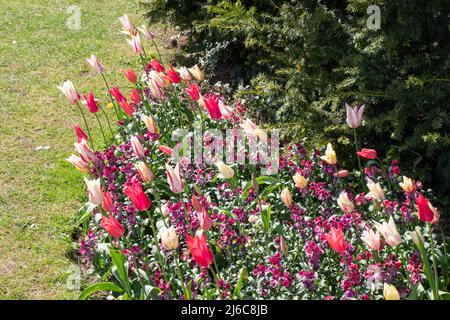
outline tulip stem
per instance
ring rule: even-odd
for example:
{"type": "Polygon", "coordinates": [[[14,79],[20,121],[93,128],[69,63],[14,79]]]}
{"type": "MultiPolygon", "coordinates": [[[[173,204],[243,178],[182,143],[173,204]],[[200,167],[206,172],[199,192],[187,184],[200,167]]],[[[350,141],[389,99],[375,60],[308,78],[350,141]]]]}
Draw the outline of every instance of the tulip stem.
{"type": "Polygon", "coordinates": [[[110,91],[110,88],[105,76],[104,75],[103,73],[101,74],[108,91],[109,96],[117,117],[117,120],[120,121],[120,117],[118,111],[116,107],[115,102],[110,91]]]}
{"type": "Polygon", "coordinates": [[[108,144],[104,131],[99,118],[97,114],[98,113],[94,113],[95,116],[99,125],[101,132],[103,138],[105,143],[105,148],[108,144]]]}
{"type": "Polygon", "coordinates": [[[111,133],[111,135],[115,136],[114,135],[114,132],[113,132],[109,118],[107,114],[103,108],[99,106],[100,111],[101,110],[105,117],[107,121],[108,126],[111,133]]]}
{"type": "Polygon", "coordinates": [[[161,54],[160,53],[159,49],[155,41],[153,40],[155,39],[152,39],[152,43],[156,50],[160,61],[162,65],[163,63],[164,65],[161,54]]]}
{"type": "Polygon", "coordinates": [[[433,267],[435,281],[434,282],[436,288],[432,291],[435,291],[435,297],[433,297],[437,300],[440,300],[439,293],[439,281],[436,263],[435,250],[435,248],[433,236],[433,232],[431,224],[429,224],[430,236],[430,241],[432,253],[433,267]]]}
{"type": "Polygon", "coordinates": [[[87,132],[89,139],[90,142],[93,149],[95,150],[95,149],[89,127],[85,116],[83,111],[79,103],[77,101],[77,106],[81,114],[85,124],[87,132]]]}
{"type": "Polygon", "coordinates": [[[177,253],[174,255],[174,259],[176,262],[177,269],[178,275],[180,278],[181,283],[185,298],[185,299],[190,300],[190,293],[187,289],[184,282],[184,278],[182,274],[181,268],[179,263],[180,255],[179,255],[177,250],[176,249],[173,251],[177,253]]]}

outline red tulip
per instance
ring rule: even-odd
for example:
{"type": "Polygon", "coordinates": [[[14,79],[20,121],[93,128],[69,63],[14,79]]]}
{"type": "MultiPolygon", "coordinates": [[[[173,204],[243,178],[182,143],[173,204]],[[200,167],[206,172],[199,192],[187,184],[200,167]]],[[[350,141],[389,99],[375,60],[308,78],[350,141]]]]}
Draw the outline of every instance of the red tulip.
{"type": "Polygon", "coordinates": [[[134,112],[134,108],[125,100],[119,102],[120,105],[127,116],[132,116],[134,112]]]}
{"type": "Polygon", "coordinates": [[[112,94],[119,104],[124,101],[126,101],[126,98],[123,96],[118,87],[112,87],[114,88],[110,89],[110,93],[112,94]]]}
{"type": "Polygon", "coordinates": [[[128,69],[130,70],[124,71],[124,74],[128,80],[132,83],[135,83],[137,81],[137,77],[135,71],[134,72],[133,68],[128,69]]]}
{"type": "Polygon", "coordinates": [[[364,158],[369,159],[375,159],[377,158],[377,154],[376,150],[363,148],[361,151],[357,152],[357,155],[364,158]]]}
{"type": "Polygon", "coordinates": [[[112,212],[114,205],[112,199],[112,193],[110,192],[103,192],[103,196],[102,207],[106,212],[112,212]]]}
{"type": "Polygon", "coordinates": [[[196,196],[194,195],[192,195],[191,201],[192,207],[196,210],[194,211],[201,212],[202,210],[202,206],[200,202],[196,196]]]}
{"type": "Polygon", "coordinates": [[[325,238],[334,251],[339,253],[343,253],[347,249],[347,245],[345,241],[343,231],[341,227],[337,229],[332,227],[330,233],[324,235],[325,238]]]}
{"type": "Polygon", "coordinates": [[[100,226],[108,232],[113,238],[117,239],[121,237],[125,232],[125,230],[123,226],[111,215],[108,216],[110,217],[107,217],[103,216],[101,222],[100,221],[100,226]]]}
{"type": "Polygon", "coordinates": [[[197,83],[191,84],[188,81],[187,86],[187,87],[185,90],[191,97],[194,101],[198,101],[200,97],[199,88],[198,84],[197,83]]]}
{"type": "Polygon", "coordinates": [[[92,113],[96,113],[98,110],[98,101],[95,99],[94,94],[95,93],[91,92],[90,91],[89,96],[83,95],[85,102],[88,107],[90,112],[92,113]]]}
{"type": "Polygon", "coordinates": [[[133,203],[139,212],[140,211],[144,211],[148,210],[151,205],[151,201],[145,193],[141,185],[136,178],[135,176],[131,181],[131,185],[126,185],[124,188],[124,192],[130,199],[133,203]]]}
{"type": "Polygon", "coordinates": [[[207,268],[210,266],[213,261],[213,255],[208,246],[205,234],[203,232],[200,238],[196,234],[193,238],[187,233],[186,240],[186,244],[194,260],[201,266],[207,268]]]}
{"type": "Polygon", "coordinates": [[[138,90],[137,89],[133,89],[130,95],[130,97],[133,103],[135,104],[139,104],[141,101],[141,96],[138,90]]]}
{"type": "Polygon", "coordinates": [[[165,154],[170,157],[173,153],[173,149],[167,146],[161,146],[160,145],[159,150],[165,154]]]}
{"type": "Polygon", "coordinates": [[[213,94],[209,94],[209,95],[203,97],[204,102],[209,112],[211,119],[216,120],[217,120],[221,119],[222,115],[220,111],[219,104],[220,99],[218,95],[213,94]]]}
{"type": "Polygon", "coordinates": [[[206,208],[203,207],[201,211],[198,214],[198,219],[200,223],[200,227],[204,230],[206,231],[210,229],[212,226],[212,221],[206,209],[206,208]]]}
{"type": "Polygon", "coordinates": [[[78,124],[74,126],[75,131],[77,138],[77,142],[80,143],[86,143],[88,138],[86,134],[81,128],[78,124]]]}
{"type": "Polygon", "coordinates": [[[418,207],[418,215],[420,220],[424,222],[429,222],[433,221],[435,215],[434,211],[429,207],[432,207],[429,202],[427,198],[426,198],[421,194],[419,192],[419,196],[414,198],[418,207]]]}
{"type": "Polygon", "coordinates": [[[152,59],[148,66],[157,72],[164,72],[165,70],[164,66],[157,60],[156,59],[152,59]]]}
{"type": "Polygon", "coordinates": [[[173,66],[170,66],[169,71],[168,69],[167,74],[166,76],[169,81],[176,84],[181,82],[181,79],[179,75],[173,68],[173,66]]]}

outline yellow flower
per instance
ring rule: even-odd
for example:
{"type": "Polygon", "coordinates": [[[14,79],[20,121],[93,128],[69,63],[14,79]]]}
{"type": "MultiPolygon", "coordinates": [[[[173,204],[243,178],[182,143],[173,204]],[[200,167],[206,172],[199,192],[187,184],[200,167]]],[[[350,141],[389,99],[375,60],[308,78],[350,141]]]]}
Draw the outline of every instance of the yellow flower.
{"type": "Polygon", "coordinates": [[[111,102],[107,104],[106,107],[109,108],[113,108],[113,102],[112,104],[111,102]]]}
{"type": "Polygon", "coordinates": [[[413,180],[405,176],[403,176],[403,182],[400,182],[399,184],[402,189],[406,192],[410,192],[408,193],[414,192],[415,189],[414,186],[413,180]]]}
{"type": "Polygon", "coordinates": [[[205,77],[203,71],[197,66],[199,65],[195,65],[194,67],[188,69],[191,74],[196,78],[196,80],[200,81],[204,80],[205,77]]]}
{"type": "Polygon", "coordinates": [[[303,189],[307,186],[308,182],[305,178],[305,177],[298,173],[296,173],[293,177],[294,182],[297,188],[303,189]]]}
{"type": "Polygon", "coordinates": [[[331,165],[332,165],[336,164],[337,160],[336,154],[330,142],[327,144],[327,148],[324,156],[321,156],[321,159],[331,165]]]}
{"type": "Polygon", "coordinates": [[[385,300],[400,300],[400,296],[396,288],[392,285],[385,283],[384,284],[384,288],[383,293],[385,300]]]}

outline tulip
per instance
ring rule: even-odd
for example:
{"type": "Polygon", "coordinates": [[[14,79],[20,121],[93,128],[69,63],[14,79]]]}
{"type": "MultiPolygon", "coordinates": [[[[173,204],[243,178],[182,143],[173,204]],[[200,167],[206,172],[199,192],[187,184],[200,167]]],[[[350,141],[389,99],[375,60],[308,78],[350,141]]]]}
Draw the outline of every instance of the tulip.
{"type": "Polygon", "coordinates": [[[114,87],[108,91],[110,91],[110,92],[114,97],[119,104],[124,101],[126,101],[126,99],[122,94],[119,88],[118,87],[114,87]]]}
{"type": "Polygon", "coordinates": [[[157,72],[164,72],[165,70],[164,66],[157,60],[156,59],[152,59],[149,64],[150,68],[151,68],[157,72]]]}
{"type": "Polygon", "coordinates": [[[400,186],[405,192],[410,193],[414,192],[415,190],[415,188],[413,180],[405,176],[403,176],[403,182],[400,182],[399,184],[400,186]]]}
{"type": "Polygon", "coordinates": [[[343,231],[341,227],[337,228],[338,229],[331,227],[330,233],[324,235],[325,238],[333,250],[338,253],[342,253],[346,251],[347,247],[347,243],[345,241],[343,231]]]}
{"type": "Polygon", "coordinates": [[[144,115],[142,119],[145,124],[146,127],[149,134],[157,134],[159,133],[159,129],[158,129],[155,121],[152,116],[150,116],[144,115]]]}
{"type": "Polygon", "coordinates": [[[69,162],[73,165],[80,171],[84,173],[86,173],[89,171],[88,168],[89,163],[84,160],[80,157],[75,155],[71,155],[70,157],[65,160],[69,162]]]}
{"type": "Polygon", "coordinates": [[[137,54],[142,54],[143,50],[143,48],[140,39],[139,35],[133,35],[131,39],[127,39],[127,41],[131,47],[132,47],[134,52],[137,54]]]}
{"type": "Polygon", "coordinates": [[[135,164],[135,167],[137,171],[138,171],[143,181],[148,182],[152,181],[153,179],[153,173],[149,167],[142,161],[140,161],[135,164]]]}
{"type": "Polygon", "coordinates": [[[107,212],[112,212],[114,206],[112,198],[112,193],[110,192],[103,192],[103,197],[102,208],[107,212]]]}
{"type": "Polygon", "coordinates": [[[121,102],[119,102],[119,104],[127,116],[132,116],[134,112],[134,108],[125,100],[121,102]]]}
{"type": "Polygon", "coordinates": [[[80,97],[73,85],[72,81],[68,80],[61,84],[63,85],[57,87],[67,98],[70,102],[71,104],[75,104],[79,101],[80,97]]]}
{"type": "Polygon", "coordinates": [[[163,92],[158,84],[153,79],[149,79],[151,80],[147,81],[147,84],[150,90],[151,95],[155,98],[159,100],[163,98],[164,96],[163,92]]]}
{"type": "Polygon", "coordinates": [[[375,159],[377,158],[377,154],[376,150],[363,148],[361,151],[356,152],[358,156],[363,158],[370,159],[375,159]]]}
{"type": "Polygon", "coordinates": [[[232,118],[234,114],[234,110],[230,107],[226,105],[225,104],[222,100],[221,98],[219,101],[219,109],[223,119],[230,119],[232,118]]]}
{"type": "Polygon", "coordinates": [[[90,203],[94,205],[101,205],[103,201],[103,194],[101,188],[100,178],[99,178],[95,180],[90,180],[85,177],[84,176],[84,180],[87,188],[89,200],[90,203]]]}
{"type": "Polygon", "coordinates": [[[341,170],[339,171],[333,175],[339,178],[344,178],[348,176],[349,175],[349,171],[347,170],[341,170]]]}
{"type": "Polygon", "coordinates": [[[425,240],[424,239],[421,231],[419,226],[416,226],[414,231],[409,232],[411,239],[414,243],[415,245],[419,247],[420,243],[424,243],[425,240]]]}
{"type": "Polygon", "coordinates": [[[203,97],[203,102],[204,100],[205,105],[209,112],[210,118],[214,120],[220,120],[222,117],[219,106],[219,101],[220,99],[218,95],[212,94],[207,94],[209,95],[203,97]]]}
{"type": "Polygon", "coordinates": [[[97,59],[96,55],[91,55],[91,57],[87,59],[86,60],[91,67],[98,73],[101,74],[105,71],[104,67],[98,59],[97,59]]]}
{"type": "Polygon", "coordinates": [[[149,74],[149,79],[153,80],[158,87],[163,88],[161,87],[166,87],[167,85],[166,81],[169,81],[169,85],[170,83],[171,82],[168,80],[166,80],[161,76],[162,75],[154,70],[151,70],[149,74]]]}
{"type": "Polygon", "coordinates": [[[85,141],[84,141],[80,143],[74,143],[75,148],[76,150],[84,161],[87,162],[91,162],[95,160],[96,158],[95,153],[90,149],[85,141]]]}
{"type": "Polygon", "coordinates": [[[425,198],[420,192],[419,194],[415,199],[418,209],[418,213],[419,219],[423,222],[429,222],[436,223],[439,218],[439,213],[438,213],[436,208],[434,208],[427,198],[425,198]],[[434,222],[432,221],[437,220],[434,222]]]}
{"type": "Polygon", "coordinates": [[[213,255],[208,246],[205,234],[202,232],[201,236],[196,235],[192,238],[188,233],[186,236],[186,244],[194,260],[202,267],[209,268],[214,259],[213,255]]]}
{"type": "Polygon", "coordinates": [[[162,214],[164,217],[168,217],[171,213],[169,208],[170,204],[171,203],[167,202],[161,207],[162,214]]]}
{"type": "Polygon", "coordinates": [[[191,97],[194,101],[198,101],[200,98],[199,87],[197,83],[191,84],[188,81],[187,83],[187,88],[185,88],[185,90],[191,97]]]}
{"type": "Polygon", "coordinates": [[[137,177],[133,177],[131,180],[131,184],[124,187],[124,193],[128,196],[135,206],[138,211],[145,211],[149,209],[151,205],[151,201],[145,193],[141,185],[136,178],[137,177]]]}
{"type": "Polygon", "coordinates": [[[280,243],[280,249],[281,253],[285,256],[287,256],[288,252],[288,249],[287,244],[283,236],[280,236],[280,240],[279,245],[280,243]]]}
{"type": "Polygon", "coordinates": [[[331,165],[333,165],[337,163],[337,159],[336,154],[330,142],[329,144],[328,142],[324,157],[323,155],[322,157],[321,155],[321,159],[327,163],[331,165]]]}
{"type": "Polygon", "coordinates": [[[344,191],[342,192],[341,192],[337,200],[337,202],[339,206],[344,212],[348,213],[352,213],[354,210],[354,205],[352,201],[348,198],[348,194],[344,191]]]}
{"type": "Polygon", "coordinates": [[[220,161],[216,163],[216,165],[219,171],[218,177],[222,179],[231,179],[234,175],[234,171],[232,168],[221,161],[220,161]]]}
{"type": "Polygon", "coordinates": [[[138,27],[138,30],[148,39],[146,40],[152,41],[154,38],[155,37],[155,33],[149,30],[147,26],[145,25],[141,25],[141,27],[138,27]]]}
{"type": "Polygon", "coordinates": [[[293,177],[294,182],[297,188],[303,189],[307,187],[308,182],[305,178],[305,177],[300,174],[301,173],[296,173],[293,177]]]}
{"type": "Polygon", "coordinates": [[[143,158],[145,155],[145,150],[141,143],[140,142],[137,136],[133,136],[130,140],[132,148],[134,152],[138,158],[143,158]]]}
{"type": "Polygon", "coordinates": [[[200,202],[196,196],[194,195],[192,195],[191,199],[191,203],[192,207],[196,210],[194,211],[201,212],[203,207],[202,206],[200,202]]]}
{"type": "Polygon", "coordinates": [[[346,110],[347,116],[346,120],[349,127],[355,129],[361,126],[363,113],[364,111],[365,105],[361,106],[358,110],[358,106],[353,107],[355,108],[350,107],[346,102],[345,107],[346,105],[346,110]]]}
{"type": "Polygon", "coordinates": [[[174,70],[173,66],[170,66],[169,70],[167,72],[167,76],[166,74],[167,79],[171,81],[171,82],[176,84],[181,82],[181,79],[177,72],[174,70]]]}
{"type": "Polygon", "coordinates": [[[196,65],[193,67],[188,69],[192,75],[196,78],[196,80],[200,81],[204,80],[204,74],[200,68],[196,65]]]}
{"type": "Polygon", "coordinates": [[[170,186],[171,191],[176,194],[183,192],[184,188],[183,180],[182,179],[179,164],[177,164],[173,169],[167,162],[166,164],[166,168],[167,180],[170,186]]]}
{"type": "Polygon", "coordinates": [[[130,95],[130,97],[132,101],[134,104],[138,104],[140,103],[142,99],[141,98],[141,94],[140,96],[139,90],[135,89],[132,89],[132,91],[130,95]]]}
{"type": "Polygon", "coordinates": [[[376,183],[374,182],[369,178],[367,178],[367,186],[369,190],[369,193],[365,195],[365,198],[369,200],[377,200],[381,201],[384,200],[385,196],[385,194],[379,182],[376,183]]]}
{"type": "Polygon", "coordinates": [[[281,199],[284,204],[288,207],[290,207],[292,204],[292,196],[290,191],[287,187],[283,189],[281,193],[281,199]]]}
{"type": "Polygon", "coordinates": [[[87,136],[84,132],[79,125],[75,125],[74,127],[77,138],[78,143],[86,143],[87,141],[87,136]]]}
{"type": "Polygon", "coordinates": [[[385,283],[384,284],[383,293],[385,300],[400,300],[400,296],[398,290],[392,285],[385,283]]]}
{"type": "Polygon", "coordinates": [[[99,107],[98,106],[98,101],[96,98],[95,100],[94,93],[90,91],[89,96],[83,95],[85,102],[85,103],[88,107],[90,112],[93,113],[99,112],[98,111],[99,107]]]}
{"type": "Polygon", "coordinates": [[[186,81],[190,81],[192,78],[190,73],[186,67],[181,67],[179,70],[180,75],[182,79],[186,81]]]}
{"type": "Polygon", "coordinates": [[[203,207],[201,211],[198,212],[198,219],[200,223],[200,228],[201,226],[202,230],[208,231],[212,226],[212,221],[206,209],[206,208],[203,207]]]}
{"type": "Polygon", "coordinates": [[[159,150],[165,154],[170,157],[173,155],[173,149],[169,147],[165,146],[159,146],[159,150]]]}
{"type": "Polygon", "coordinates": [[[161,243],[164,249],[169,250],[174,250],[178,247],[179,241],[174,226],[171,226],[168,228],[164,226],[160,229],[159,234],[161,239],[161,243]]]}
{"type": "Polygon", "coordinates": [[[123,30],[122,32],[128,35],[132,36],[136,35],[136,30],[135,26],[131,21],[126,14],[119,18],[119,20],[122,26],[123,30]]]}
{"type": "Polygon", "coordinates": [[[384,222],[381,224],[377,222],[374,222],[376,228],[381,234],[384,238],[387,244],[393,247],[397,247],[398,245],[401,241],[401,237],[398,231],[392,216],[389,219],[388,223],[384,222]]]}
{"type": "Polygon", "coordinates": [[[374,250],[377,251],[380,249],[381,245],[380,235],[378,231],[375,233],[372,229],[368,229],[363,231],[362,238],[361,238],[370,250],[374,250]]]}
{"type": "Polygon", "coordinates": [[[132,67],[128,70],[123,72],[126,78],[132,83],[136,83],[137,81],[137,77],[135,72],[132,67]]]}
{"type": "Polygon", "coordinates": [[[117,239],[121,237],[125,232],[125,228],[111,215],[109,215],[109,217],[102,216],[102,221],[100,222],[100,226],[108,232],[113,238],[117,239]]]}
{"type": "Polygon", "coordinates": [[[262,141],[265,142],[267,141],[267,136],[266,131],[260,128],[249,119],[246,119],[242,124],[241,122],[240,126],[249,137],[258,138],[262,141]]]}

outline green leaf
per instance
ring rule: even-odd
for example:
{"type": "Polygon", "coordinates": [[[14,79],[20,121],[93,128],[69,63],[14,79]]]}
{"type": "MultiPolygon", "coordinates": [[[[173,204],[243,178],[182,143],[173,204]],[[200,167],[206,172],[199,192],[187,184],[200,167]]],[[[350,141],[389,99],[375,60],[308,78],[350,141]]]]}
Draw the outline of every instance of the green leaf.
{"type": "Polygon", "coordinates": [[[246,267],[245,266],[241,268],[239,278],[236,285],[233,295],[236,296],[237,299],[239,295],[241,290],[244,283],[248,281],[248,271],[246,267]]]}
{"type": "Polygon", "coordinates": [[[270,227],[270,222],[271,212],[270,205],[266,206],[262,206],[261,219],[263,223],[264,229],[267,231],[269,231],[270,227]]]}
{"type": "Polygon", "coordinates": [[[275,184],[279,182],[277,178],[269,176],[264,176],[256,178],[256,180],[260,185],[262,184],[266,184],[270,185],[275,184]]]}
{"type": "Polygon", "coordinates": [[[85,288],[78,298],[80,300],[85,300],[89,298],[92,294],[98,291],[111,291],[119,293],[122,293],[124,290],[113,282],[101,282],[99,283],[95,283],[85,288]]]}
{"type": "Polygon", "coordinates": [[[132,293],[128,275],[128,268],[126,265],[125,260],[122,253],[118,250],[111,248],[110,249],[110,253],[114,266],[112,269],[112,272],[115,277],[119,282],[125,290],[127,294],[131,297],[132,293]]]}

